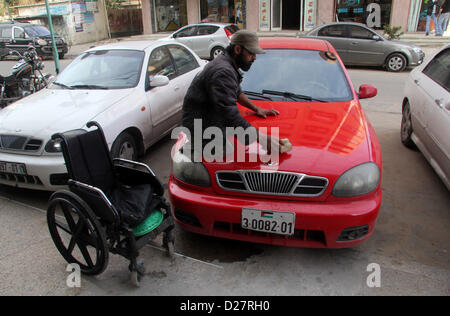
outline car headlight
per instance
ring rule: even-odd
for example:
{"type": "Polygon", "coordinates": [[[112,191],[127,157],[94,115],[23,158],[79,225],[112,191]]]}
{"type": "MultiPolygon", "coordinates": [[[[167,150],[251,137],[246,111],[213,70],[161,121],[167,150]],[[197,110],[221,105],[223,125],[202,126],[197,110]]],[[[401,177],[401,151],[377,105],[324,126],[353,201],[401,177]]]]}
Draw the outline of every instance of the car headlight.
{"type": "Polygon", "coordinates": [[[55,139],[57,140],[52,140],[48,141],[44,149],[45,149],[46,152],[51,153],[57,153],[62,151],[61,144],[61,139],[55,139]]]}
{"type": "Polygon", "coordinates": [[[337,197],[349,197],[363,195],[371,192],[377,188],[380,180],[380,171],[378,167],[375,163],[369,162],[357,166],[347,171],[339,177],[335,184],[333,188],[332,194],[337,197]]]}
{"type": "Polygon", "coordinates": [[[46,41],[42,39],[39,39],[35,42],[38,44],[42,46],[46,46],[47,45],[47,41],[46,41]]]}
{"type": "Polygon", "coordinates": [[[177,151],[173,158],[173,173],[176,178],[186,183],[198,186],[205,187],[209,187],[211,184],[209,174],[205,166],[200,162],[192,162],[188,157],[177,151]]]}
{"type": "Polygon", "coordinates": [[[419,54],[423,51],[422,50],[420,47],[415,47],[413,48],[414,52],[415,52],[419,54]]]}

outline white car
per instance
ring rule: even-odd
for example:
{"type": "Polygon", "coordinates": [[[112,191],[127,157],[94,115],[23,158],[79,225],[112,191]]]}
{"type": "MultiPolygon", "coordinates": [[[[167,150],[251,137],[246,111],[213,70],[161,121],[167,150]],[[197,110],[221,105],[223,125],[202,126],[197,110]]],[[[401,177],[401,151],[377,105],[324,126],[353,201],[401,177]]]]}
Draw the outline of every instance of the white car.
{"type": "Polygon", "coordinates": [[[113,157],[135,160],[150,146],[167,134],[181,122],[181,112],[183,99],[192,80],[206,63],[188,48],[181,44],[172,41],[123,42],[107,45],[87,50],[66,67],[49,87],[16,102],[0,111],[0,183],[25,188],[48,190],[56,190],[64,186],[67,180],[67,172],[59,144],[50,140],[54,133],[77,129],[86,129],[86,122],[97,121],[102,127],[113,157]]]}
{"type": "Polygon", "coordinates": [[[429,62],[420,66],[412,71],[407,81],[405,88],[405,95],[402,108],[401,137],[402,143],[408,147],[412,147],[417,146],[443,181],[450,191],[450,44],[438,51],[429,62]]]}
{"type": "Polygon", "coordinates": [[[229,23],[203,23],[199,24],[192,24],[184,27],[175,32],[168,37],[169,39],[173,39],[189,47],[202,58],[207,59],[213,59],[225,52],[225,48],[229,45],[232,35],[240,29],[237,25],[229,23]]]}

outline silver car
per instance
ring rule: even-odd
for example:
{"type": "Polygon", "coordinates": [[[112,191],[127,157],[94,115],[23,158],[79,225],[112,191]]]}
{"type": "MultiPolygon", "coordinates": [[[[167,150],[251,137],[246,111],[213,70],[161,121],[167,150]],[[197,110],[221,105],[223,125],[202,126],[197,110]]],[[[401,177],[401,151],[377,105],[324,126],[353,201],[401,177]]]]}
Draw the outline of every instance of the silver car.
{"type": "Polygon", "coordinates": [[[200,57],[206,59],[213,59],[225,52],[225,48],[229,45],[232,35],[240,29],[237,25],[228,23],[202,23],[200,24],[191,24],[180,29],[169,36],[169,38],[181,42],[193,50],[200,57]]]}
{"type": "Polygon", "coordinates": [[[324,39],[328,41],[334,46],[345,65],[382,66],[388,71],[397,72],[403,71],[407,67],[417,66],[422,64],[425,55],[420,47],[407,42],[390,40],[386,39],[378,34],[370,28],[362,24],[347,22],[341,22],[322,25],[306,33],[305,37],[312,37],[324,39]]]}
{"type": "Polygon", "coordinates": [[[450,71],[450,44],[438,51],[431,60],[425,64],[413,70],[410,74],[405,86],[405,95],[402,106],[401,136],[401,140],[404,145],[408,147],[418,147],[430,164],[441,178],[450,191],[450,71]]]}

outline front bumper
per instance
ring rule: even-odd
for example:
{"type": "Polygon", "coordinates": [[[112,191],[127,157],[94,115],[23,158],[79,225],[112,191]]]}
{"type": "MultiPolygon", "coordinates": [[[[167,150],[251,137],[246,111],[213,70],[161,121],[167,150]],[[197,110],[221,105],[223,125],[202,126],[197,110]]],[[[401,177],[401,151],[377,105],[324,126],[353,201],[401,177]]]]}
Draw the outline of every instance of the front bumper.
{"type": "Polygon", "coordinates": [[[258,243],[297,247],[318,248],[344,248],[354,246],[365,240],[372,234],[381,203],[382,196],[381,187],[364,199],[339,201],[335,202],[321,202],[274,200],[221,195],[191,190],[179,183],[171,177],[169,181],[169,189],[170,199],[173,206],[172,210],[178,223],[185,229],[195,233],[218,237],[258,243]],[[290,236],[266,233],[243,229],[241,225],[241,214],[243,208],[248,208],[271,211],[287,211],[295,213],[295,234],[290,236]],[[364,235],[359,239],[344,241],[337,241],[350,228],[361,228],[366,227],[364,235]]]}
{"type": "Polygon", "coordinates": [[[67,187],[64,185],[55,185],[55,183],[60,183],[65,177],[67,180],[67,171],[64,159],[62,155],[36,156],[5,153],[0,153],[0,161],[4,162],[24,164],[26,169],[26,175],[22,175],[5,172],[0,172],[0,183],[3,184],[16,187],[32,189],[53,191],[67,187]]]}

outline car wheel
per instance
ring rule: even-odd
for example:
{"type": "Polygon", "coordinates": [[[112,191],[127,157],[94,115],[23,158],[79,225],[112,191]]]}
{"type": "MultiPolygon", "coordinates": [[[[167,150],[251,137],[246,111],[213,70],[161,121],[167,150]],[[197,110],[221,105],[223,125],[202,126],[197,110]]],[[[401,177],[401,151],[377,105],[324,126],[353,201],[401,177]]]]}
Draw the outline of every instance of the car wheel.
{"type": "Polygon", "coordinates": [[[211,59],[215,59],[217,57],[221,55],[224,55],[225,53],[225,49],[221,47],[214,47],[211,51],[211,59]]]}
{"type": "Polygon", "coordinates": [[[122,132],[116,139],[113,144],[111,148],[111,152],[112,158],[118,158],[136,161],[138,157],[138,149],[136,141],[131,134],[127,132],[122,132]]]}
{"type": "Polygon", "coordinates": [[[411,137],[413,130],[412,128],[411,111],[409,102],[407,101],[403,108],[402,112],[401,131],[401,140],[403,144],[404,145],[409,148],[415,148],[415,145],[411,137]]]}
{"type": "Polygon", "coordinates": [[[386,62],[386,67],[388,71],[395,72],[399,72],[403,71],[406,68],[407,64],[407,60],[402,54],[396,53],[389,56],[386,62]]]}

